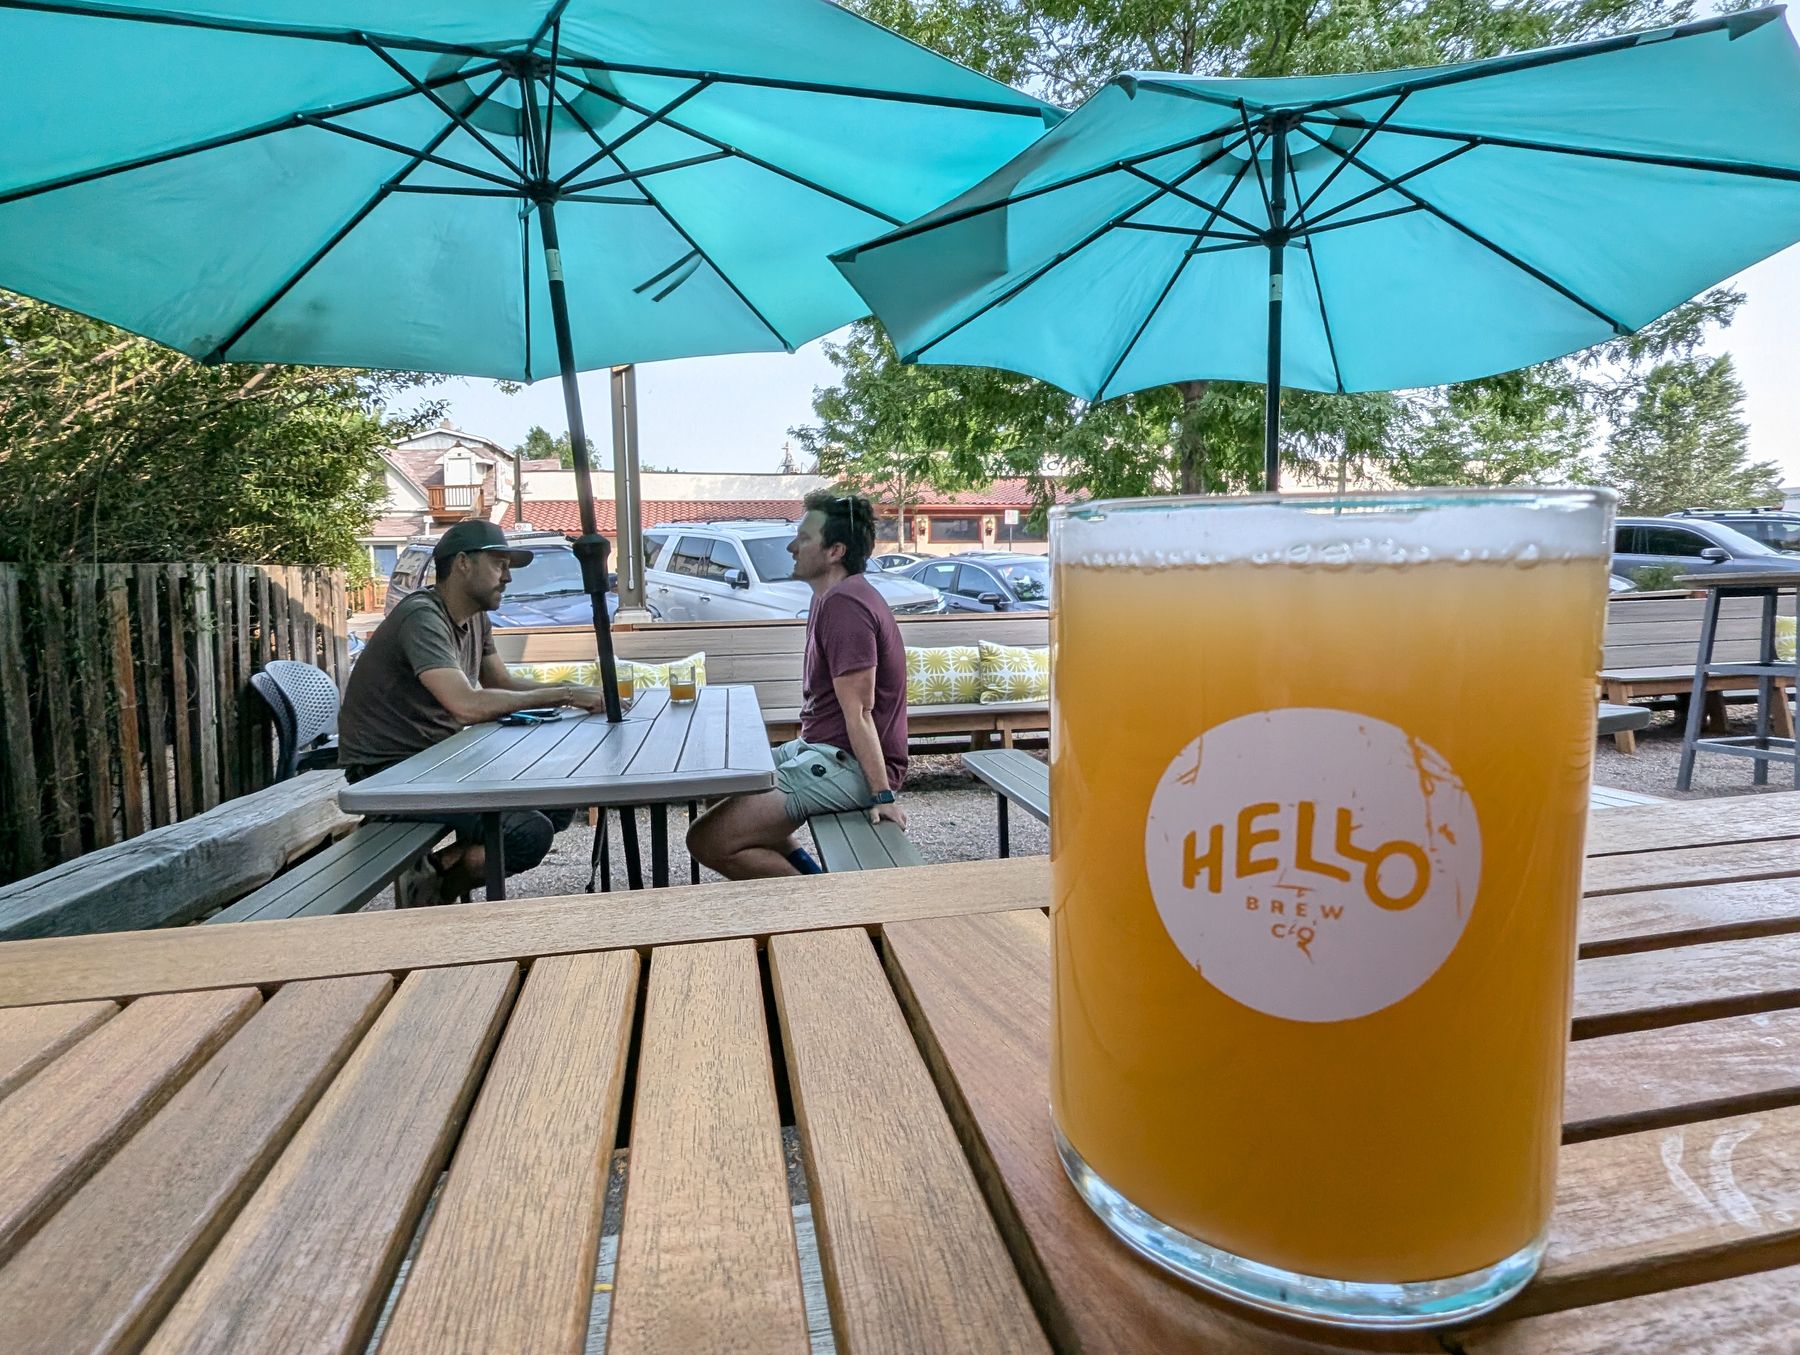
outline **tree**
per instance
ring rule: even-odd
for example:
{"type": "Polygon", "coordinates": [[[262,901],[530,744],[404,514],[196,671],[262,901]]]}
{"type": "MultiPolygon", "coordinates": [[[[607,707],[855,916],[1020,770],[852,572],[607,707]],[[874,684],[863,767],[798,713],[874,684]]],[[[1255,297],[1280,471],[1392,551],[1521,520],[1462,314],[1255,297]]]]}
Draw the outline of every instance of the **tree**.
{"type": "MultiPolygon", "coordinates": [[[[1084,98],[1119,71],[1138,69],[1262,76],[1387,68],[1471,59],[1683,19],[1692,11],[1686,0],[1421,0],[1403,6],[1360,0],[1302,6],[1290,0],[844,0],[849,6],[958,60],[1067,106],[1084,98]]],[[[1072,489],[1097,494],[1242,490],[1260,485],[1263,392],[1260,386],[1195,380],[1091,405],[1025,377],[983,369],[901,367],[877,324],[866,322],[828,352],[840,368],[840,384],[815,392],[816,425],[793,431],[811,449],[837,443],[859,468],[880,471],[884,456],[958,483],[1009,474],[1035,478],[1043,502],[1050,474],[1060,473],[1072,489]],[[858,428],[883,410],[921,406],[902,453],[887,422],[858,428]]],[[[1412,483],[1504,483],[1571,478],[1589,441],[1640,385],[1658,350],[1728,319],[1740,296],[1721,290],[1670,313],[1647,345],[1626,338],[1568,359],[1444,390],[1340,396],[1290,391],[1283,396],[1282,456],[1292,479],[1327,484],[1370,475],[1412,483]]]]}
{"type": "Polygon", "coordinates": [[[34,300],[0,291],[0,559],[27,562],[250,561],[368,566],[358,541],[384,496],[382,449],[438,419],[443,407],[429,403],[397,414],[393,409],[435,379],[418,374],[247,364],[204,366],[172,350],[98,321],[34,300]]]}
{"type": "Polygon", "coordinates": [[[1599,481],[1619,490],[1624,512],[1658,515],[1680,508],[1700,506],[1742,507],[1779,505],[1779,468],[1772,462],[1750,463],[1746,447],[1747,429],[1742,417],[1743,393],[1729,356],[1692,355],[1654,365],[1619,424],[1613,430],[1599,465],[1599,481]]]}

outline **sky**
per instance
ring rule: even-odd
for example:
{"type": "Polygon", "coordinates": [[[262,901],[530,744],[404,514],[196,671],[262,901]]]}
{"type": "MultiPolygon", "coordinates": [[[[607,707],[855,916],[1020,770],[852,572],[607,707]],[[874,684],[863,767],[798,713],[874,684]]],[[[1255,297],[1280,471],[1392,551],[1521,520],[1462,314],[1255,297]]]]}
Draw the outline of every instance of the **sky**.
{"type": "MultiPolygon", "coordinates": [[[[758,354],[662,362],[638,367],[640,459],[644,464],[687,471],[777,471],[791,427],[810,422],[813,389],[835,383],[835,371],[816,341],[791,354],[758,354]]],[[[1777,462],[1785,484],[1800,484],[1800,245],[1743,272],[1731,281],[1747,295],[1731,328],[1715,334],[1711,347],[1732,354],[1746,394],[1745,409],[1752,458],[1777,462]]],[[[517,445],[534,423],[558,434],[567,428],[560,382],[548,379],[508,396],[492,381],[456,379],[435,388],[434,394],[448,401],[450,416],[459,427],[509,446],[517,445]]],[[[599,371],[581,377],[582,401],[589,434],[610,466],[610,398],[608,374],[599,371]]]]}

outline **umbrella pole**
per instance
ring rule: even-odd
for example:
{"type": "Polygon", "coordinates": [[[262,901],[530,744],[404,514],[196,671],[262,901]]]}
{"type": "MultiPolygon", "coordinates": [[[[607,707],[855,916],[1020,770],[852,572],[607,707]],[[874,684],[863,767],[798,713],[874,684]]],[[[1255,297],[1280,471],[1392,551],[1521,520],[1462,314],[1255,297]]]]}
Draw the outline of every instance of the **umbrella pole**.
{"type": "Polygon", "coordinates": [[[582,566],[584,589],[590,596],[607,720],[616,724],[623,720],[606,602],[609,541],[598,532],[593,490],[557,232],[552,202],[546,197],[537,203],[543,241],[547,280],[573,456],[582,532],[572,547],[582,566]]]}
{"type": "Polygon", "coordinates": [[[1269,250],[1269,298],[1265,411],[1265,489],[1272,493],[1279,489],[1280,459],[1279,455],[1282,318],[1285,247],[1288,235],[1285,219],[1285,184],[1288,176],[1286,124],[1278,120],[1272,135],[1269,250]]]}

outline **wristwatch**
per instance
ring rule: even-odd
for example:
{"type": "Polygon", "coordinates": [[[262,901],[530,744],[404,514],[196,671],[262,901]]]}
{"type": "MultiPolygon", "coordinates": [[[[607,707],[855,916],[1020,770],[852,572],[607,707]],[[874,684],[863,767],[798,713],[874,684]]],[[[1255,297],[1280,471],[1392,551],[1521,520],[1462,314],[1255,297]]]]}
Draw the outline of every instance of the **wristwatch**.
{"type": "Polygon", "coordinates": [[[873,793],[872,804],[877,805],[886,805],[896,803],[896,793],[889,788],[873,793]]]}

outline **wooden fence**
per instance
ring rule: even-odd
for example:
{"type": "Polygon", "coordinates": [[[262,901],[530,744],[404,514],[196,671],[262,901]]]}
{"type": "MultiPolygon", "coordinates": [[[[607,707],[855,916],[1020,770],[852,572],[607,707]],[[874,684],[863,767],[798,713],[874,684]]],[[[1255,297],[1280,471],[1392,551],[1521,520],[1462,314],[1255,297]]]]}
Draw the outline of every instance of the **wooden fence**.
{"type": "Polygon", "coordinates": [[[289,566],[171,564],[38,567],[0,564],[0,883],[16,879],[92,850],[189,817],[272,782],[273,728],[249,684],[250,675],[272,658],[295,658],[322,666],[342,685],[348,676],[347,595],[342,571],[289,566]]]}

